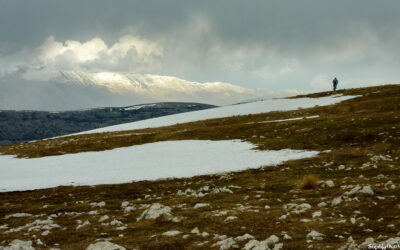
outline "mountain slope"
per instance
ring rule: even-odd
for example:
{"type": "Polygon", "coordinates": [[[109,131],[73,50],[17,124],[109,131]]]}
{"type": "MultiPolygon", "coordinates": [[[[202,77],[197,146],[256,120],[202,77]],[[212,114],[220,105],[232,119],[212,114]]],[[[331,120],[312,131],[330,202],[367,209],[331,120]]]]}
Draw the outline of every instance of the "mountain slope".
{"type": "Polygon", "coordinates": [[[37,111],[18,111],[6,110],[0,111],[0,145],[3,145],[41,139],[63,135],[112,125],[141,120],[168,115],[205,109],[216,107],[212,105],[196,103],[157,103],[142,105],[136,105],[124,107],[112,107],[83,110],[55,112],[37,111]]]}
{"type": "Polygon", "coordinates": [[[60,71],[60,76],[57,80],[64,83],[86,86],[98,87],[107,90],[112,93],[119,94],[127,94],[138,97],[140,99],[157,100],[193,102],[205,102],[220,105],[226,105],[239,102],[247,99],[275,97],[288,95],[301,92],[297,90],[272,91],[264,89],[250,89],[229,83],[223,82],[198,82],[190,81],[171,76],[166,76],[125,72],[105,72],[93,73],[78,71],[60,71]]]}
{"type": "MultiPolygon", "coordinates": [[[[101,150],[136,145],[147,145],[151,142],[201,140],[225,141],[234,139],[252,143],[260,150],[279,150],[288,148],[321,151],[319,155],[311,158],[294,160],[277,165],[220,174],[137,182],[115,185],[81,186],[67,186],[33,191],[0,193],[0,234],[3,240],[0,244],[6,246],[14,239],[31,240],[35,248],[40,249],[55,247],[63,249],[83,249],[95,242],[109,241],[130,249],[209,249],[252,248],[257,246],[263,249],[365,249],[371,243],[394,244],[400,242],[399,232],[400,224],[399,207],[400,167],[400,85],[390,85],[367,88],[345,90],[338,92],[344,95],[361,96],[334,105],[213,119],[159,128],[77,135],[17,145],[1,146],[0,152],[21,157],[35,157],[61,154],[101,150]],[[318,175],[318,180],[308,175],[318,175]],[[294,119],[308,116],[308,119],[294,119]]],[[[312,98],[332,95],[331,91],[306,96],[312,98]]],[[[154,156],[161,166],[165,160],[154,156]]],[[[175,165],[165,165],[166,172],[175,165]]],[[[137,159],[131,159],[132,167],[137,163],[137,159]]],[[[110,164],[110,168],[117,168],[119,164],[110,164]]]]}

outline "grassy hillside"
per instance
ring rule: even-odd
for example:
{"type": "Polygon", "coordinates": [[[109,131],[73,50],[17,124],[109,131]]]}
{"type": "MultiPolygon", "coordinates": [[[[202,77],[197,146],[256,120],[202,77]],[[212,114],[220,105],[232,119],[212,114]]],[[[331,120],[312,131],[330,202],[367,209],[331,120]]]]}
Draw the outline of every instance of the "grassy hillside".
{"type": "MultiPolygon", "coordinates": [[[[98,239],[108,240],[130,249],[219,249],[221,245],[243,247],[251,241],[250,237],[236,238],[248,233],[258,241],[263,241],[273,235],[279,237],[279,242],[269,243],[271,247],[283,243],[283,249],[334,249],[351,244],[350,235],[358,246],[371,236],[377,243],[400,235],[400,200],[398,194],[400,187],[400,85],[389,85],[376,87],[337,91],[341,94],[361,96],[336,105],[284,112],[275,112],[209,120],[160,128],[74,136],[0,147],[0,153],[27,157],[39,157],[87,151],[96,151],[167,140],[205,139],[212,140],[240,139],[254,143],[260,150],[285,148],[318,150],[323,151],[318,157],[287,162],[278,166],[268,166],[246,171],[181,179],[136,182],[127,184],[77,187],[61,187],[35,191],[0,193],[0,245],[6,245],[13,239],[32,240],[36,248],[84,249],[98,239]],[[156,202],[171,208],[170,212],[153,220],[140,218],[143,212],[156,202]],[[319,115],[319,118],[266,123],[267,121],[319,115]],[[45,233],[51,226],[43,227],[48,216],[56,226],[45,233]],[[162,235],[172,229],[182,232],[174,236],[162,235]],[[9,217],[17,213],[28,213],[28,216],[9,217]]],[[[315,97],[333,94],[325,92],[307,96],[315,97]]]]}

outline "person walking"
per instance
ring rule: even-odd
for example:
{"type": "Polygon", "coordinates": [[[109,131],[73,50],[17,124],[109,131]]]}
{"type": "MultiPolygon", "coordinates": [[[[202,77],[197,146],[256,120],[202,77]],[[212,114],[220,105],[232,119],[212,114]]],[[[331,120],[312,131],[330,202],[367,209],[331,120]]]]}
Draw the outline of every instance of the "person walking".
{"type": "Polygon", "coordinates": [[[335,77],[332,82],[333,84],[333,91],[335,92],[337,88],[338,83],[338,79],[335,77]]]}

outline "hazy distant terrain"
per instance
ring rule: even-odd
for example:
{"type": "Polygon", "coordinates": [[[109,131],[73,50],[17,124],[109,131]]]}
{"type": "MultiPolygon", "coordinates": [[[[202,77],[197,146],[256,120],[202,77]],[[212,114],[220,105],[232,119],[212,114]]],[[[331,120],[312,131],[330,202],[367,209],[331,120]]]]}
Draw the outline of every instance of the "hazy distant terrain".
{"type": "Polygon", "coordinates": [[[142,105],[137,105],[125,107],[118,107],[100,108],[85,110],[56,112],[40,111],[18,111],[6,110],[0,111],[0,145],[16,143],[52,137],[77,132],[118,124],[146,119],[179,113],[205,109],[216,107],[212,105],[196,103],[166,102],[158,103],[142,105]]]}

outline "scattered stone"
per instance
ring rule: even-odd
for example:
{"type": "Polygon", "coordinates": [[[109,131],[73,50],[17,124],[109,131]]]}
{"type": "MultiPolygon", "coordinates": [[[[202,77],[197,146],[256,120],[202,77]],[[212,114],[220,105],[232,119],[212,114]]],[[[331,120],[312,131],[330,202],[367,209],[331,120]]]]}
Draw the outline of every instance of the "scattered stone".
{"type": "Polygon", "coordinates": [[[140,215],[137,219],[137,221],[146,220],[153,220],[158,218],[162,216],[164,216],[168,219],[172,219],[171,210],[173,210],[169,207],[158,203],[154,203],[140,215]]]}
{"type": "Polygon", "coordinates": [[[0,249],[9,250],[35,250],[35,249],[32,245],[32,241],[24,241],[16,239],[9,243],[9,246],[4,247],[0,246],[0,249]]]}
{"type": "Polygon", "coordinates": [[[285,233],[284,235],[283,233],[283,239],[287,240],[291,240],[292,238],[292,237],[285,233]]]}
{"type": "Polygon", "coordinates": [[[318,183],[319,187],[324,188],[331,188],[335,187],[335,185],[333,181],[331,180],[327,180],[329,181],[322,181],[318,183]]]}
{"type": "Polygon", "coordinates": [[[105,215],[101,217],[98,221],[98,222],[102,222],[108,220],[110,217],[107,215],[105,215]]]}
{"type": "Polygon", "coordinates": [[[316,217],[320,217],[322,214],[322,212],[320,211],[316,211],[312,213],[312,217],[315,218],[316,217]]]}
{"type": "Polygon", "coordinates": [[[223,211],[215,210],[217,211],[213,211],[212,214],[214,216],[219,216],[217,217],[221,216],[225,216],[228,215],[228,211],[223,211]]]}
{"type": "Polygon", "coordinates": [[[388,182],[384,184],[384,187],[387,189],[396,189],[396,185],[394,185],[392,181],[388,181],[388,182]]]}
{"type": "Polygon", "coordinates": [[[211,205],[208,203],[196,203],[194,206],[195,209],[209,206],[211,205]]]}
{"type": "Polygon", "coordinates": [[[226,221],[230,221],[235,220],[239,217],[235,216],[229,216],[224,220],[226,221]]]}
{"type": "Polygon", "coordinates": [[[35,220],[34,222],[26,224],[27,225],[16,228],[9,229],[9,230],[4,233],[8,233],[19,232],[19,231],[27,229],[28,232],[35,231],[43,231],[61,227],[59,225],[54,223],[52,219],[48,218],[50,219],[44,220],[35,220]]]}
{"type": "Polygon", "coordinates": [[[129,206],[130,203],[127,201],[123,201],[121,204],[121,208],[127,208],[125,207],[129,206]]]}
{"type": "Polygon", "coordinates": [[[307,234],[307,238],[311,238],[313,240],[322,240],[325,235],[316,231],[311,231],[311,232],[307,234]]]}
{"type": "Polygon", "coordinates": [[[342,201],[342,197],[336,197],[338,198],[334,198],[331,202],[331,206],[335,206],[339,205],[342,201]]]}
{"type": "Polygon", "coordinates": [[[202,232],[201,235],[203,237],[208,237],[210,234],[207,232],[202,232]]]}
{"type": "Polygon", "coordinates": [[[119,226],[124,224],[120,221],[115,219],[109,223],[111,226],[119,226]]]}
{"type": "Polygon", "coordinates": [[[103,241],[95,243],[94,243],[90,245],[85,249],[87,250],[125,250],[127,249],[123,247],[112,243],[108,241],[103,241]]]}
{"type": "Polygon", "coordinates": [[[177,230],[173,230],[165,232],[161,235],[165,236],[169,236],[171,237],[176,236],[182,234],[182,232],[177,230]]]}
{"type": "Polygon", "coordinates": [[[46,236],[50,234],[50,231],[48,230],[45,231],[41,233],[42,236],[46,236]]]}
{"type": "Polygon", "coordinates": [[[195,228],[191,230],[191,233],[199,235],[200,233],[199,229],[196,227],[195,228]]]}
{"type": "Polygon", "coordinates": [[[94,202],[90,203],[90,205],[92,208],[96,207],[100,208],[105,206],[107,204],[103,201],[99,202],[94,202]]]}
{"type": "Polygon", "coordinates": [[[279,242],[279,238],[277,236],[273,235],[270,236],[270,237],[263,241],[259,241],[254,239],[247,242],[245,246],[244,247],[245,250],[268,250],[272,249],[277,250],[282,249],[283,245],[282,243],[277,243],[279,242]]]}
{"type": "Polygon", "coordinates": [[[236,241],[231,237],[223,240],[221,240],[219,241],[212,245],[214,246],[212,247],[219,246],[219,249],[222,250],[234,248],[239,248],[236,241]]]}
{"type": "Polygon", "coordinates": [[[134,210],[136,210],[136,208],[132,206],[126,206],[124,209],[124,213],[128,213],[134,210]]]}
{"type": "Polygon", "coordinates": [[[79,224],[76,228],[77,231],[79,229],[90,225],[90,223],[87,219],[83,224],[82,222],[82,225],[80,220],[78,220],[78,224],[79,224]]]}
{"type": "Polygon", "coordinates": [[[96,210],[91,210],[93,211],[89,211],[88,214],[91,215],[97,215],[98,213],[98,211],[96,210]]]}
{"type": "Polygon", "coordinates": [[[234,239],[237,241],[243,241],[247,240],[254,239],[254,236],[251,235],[247,233],[241,236],[238,236],[234,239]]]}
{"type": "Polygon", "coordinates": [[[15,214],[11,214],[4,217],[5,219],[14,218],[29,217],[33,216],[31,215],[33,214],[25,213],[13,213],[15,214]]]}
{"type": "Polygon", "coordinates": [[[311,209],[311,205],[307,203],[297,204],[294,203],[284,204],[284,209],[291,213],[299,214],[303,213],[309,209],[311,209]]]}
{"type": "Polygon", "coordinates": [[[357,244],[351,236],[350,236],[347,241],[346,244],[339,248],[338,250],[359,250],[358,246],[357,245],[357,244]]]}

